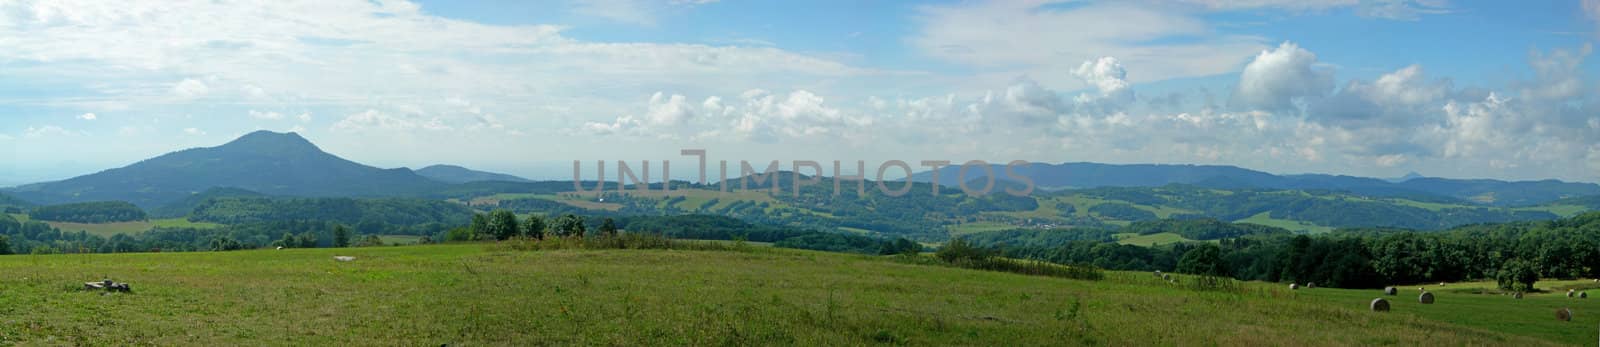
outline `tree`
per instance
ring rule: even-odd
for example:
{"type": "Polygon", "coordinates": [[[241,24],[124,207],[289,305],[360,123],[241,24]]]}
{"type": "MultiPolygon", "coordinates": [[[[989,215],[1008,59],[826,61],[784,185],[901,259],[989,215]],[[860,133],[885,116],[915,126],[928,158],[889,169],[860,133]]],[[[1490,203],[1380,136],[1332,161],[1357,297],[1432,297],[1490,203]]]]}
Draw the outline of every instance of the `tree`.
{"type": "Polygon", "coordinates": [[[298,247],[299,243],[295,237],[292,233],[285,232],[282,236],[278,242],[280,246],[287,248],[291,248],[298,247]]]}
{"type": "Polygon", "coordinates": [[[523,224],[523,234],[529,237],[539,239],[543,239],[545,235],[546,223],[543,218],[535,215],[530,215],[523,224]]]}
{"type": "Polygon", "coordinates": [[[1504,263],[1496,274],[1497,283],[1500,289],[1518,292],[1529,292],[1533,290],[1533,285],[1538,279],[1538,273],[1536,268],[1529,262],[1519,259],[1514,259],[1504,263]]]}
{"type": "Polygon", "coordinates": [[[300,234],[297,238],[298,243],[298,247],[305,248],[316,248],[318,244],[315,234],[311,232],[307,231],[300,234]]]}
{"type": "Polygon", "coordinates": [[[333,235],[333,247],[339,248],[348,247],[350,243],[350,232],[344,225],[339,225],[334,228],[333,235]]]}
{"type": "Polygon", "coordinates": [[[478,213],[474,213],[473,217],[472,217],[467,240],[479,240],[482,236],[487,234],[488,224],[488,220],[485,215],[478,213]]]}
{"type": "Polygon", "coordinates": [[[521,228],[514,213],[508,210],[502,209],[497,209],[489,214],[485,226],[487,235],[493,237],[497,240],[504,240],[509,239],[519,234],[521,228]]]}
{"type": "Polygon", "coordinates": [[[583,217],[572,214],[566,214],[556,219],[553,228],[557,236],[566,237],[574,236],[579,237],[583,237],[586,230],[583,217]]]}
{"type": "Polygon", "coordinates": [[[1224,276],[1229,274],[1221,255],[1222,252],[1218,246],[1207,243],[1194,248],[1185,253],[1179,261],[1177,265],[1176,272],[1199,275],[1224,276]]]}
{"type": "Polygon", "coordinates": [[[448,231],[444,239],[447,242],[453,242],[472,241],[472,231],[467,227],[456,227],[448,231]]]}
{"type": "Polygon", "coordinates": [[[9,255],[13,253],[8,237],[0,234],[0,255],[9,255]]]}
{"type": "Polygon", "coordinates": [[[603,236],[609,237],[613,237],[617,236],[618,230],[613,219],[611,218],[605,218],[602,223],[599,230],[603,236]]]}

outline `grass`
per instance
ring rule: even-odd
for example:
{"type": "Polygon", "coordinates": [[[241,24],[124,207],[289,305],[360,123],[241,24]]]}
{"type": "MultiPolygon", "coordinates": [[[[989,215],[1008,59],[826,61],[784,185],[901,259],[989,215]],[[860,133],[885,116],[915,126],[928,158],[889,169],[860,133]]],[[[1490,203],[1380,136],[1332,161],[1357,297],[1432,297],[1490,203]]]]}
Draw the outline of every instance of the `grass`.
{"type": "Polygon", "coordinates": [[[1296,232],[1315,234],[1331,232],[1335,229],[1331,227],[1322,226],[1307,222],[1294,220],[1278,219],[1270,217],[1269,212],[1263,212],[1244,219],[1234,221],[1238,223],[1249,223],[1282,228],[1296,232]]]}
{"type": "Polygon", "coordinates": [[[958,224],[952,224],[947,227],[951,236],[957,236],[978,233],[1016,229],[1021,227],[1003,222],[980,221],[974,222],[958,224]]]}
{"type": "Polygon", "coordinates": [[[0,344],[223,345],[249,344],[318,345],[541,345],[550,344],[665,345],[865,345],[869,344],[1018,345],[1543,345],[1592,343],[1600,305],[1539,296],[1518,303],[1499,296],[1439,292],[1439,305],[1419,306],[1397,298],[1391,314],[1366,312],[1365,305],[1378,291],[1319,289],[1290,292],[1278,284],[1245,284],[1244,294],[1192,290],[1160,281],[1146,273],[1108,272],[1104,281],[1086,281],[901,263],[886,258],[755,247],[745,251],[618,250],[510,251],[481,243],[372,248],[263,250],[238,252],[16,256],[0,256],[0,344]],[[133,283],[134,293],[103,295],[75,290],[82,282],[107,278],[133,283]],[[1571,303],[1579,318],[1573,323],[1555,322],[1548,307],[1571,303]],[[353,262],[334,262],[333,255],[355,256],[353,262]]]}
{"type": "Polygon", "coordinates": [[[1144,235],[1139,235],[1135,233],[1122,233],[1114,235],[1117,239],[1118,244],[1126,245],[1147,246],[1157,246],[1176,243],[1189,242],[1193,242],[1197,243],[1204,242],[1217,242],[1216,240],[1202,241],[1188,239],[1178,234],[1170,232],[1159,233],[1144,235]]]}
{"type": "MultiPolygon", "coordinates": [[[[64,232],[74,232],[83,231],[87,233],[104,237],[108,237],[118,234],[135,234],[150,230],[154,227],[182,227],[206,229],[221,227],[221,224],[201,222],[191,222],[184,218],[174,218],[143,221],[107,223],[80,223],[45,221],[43,222],[64,232]]],[[[18,221],[25,222],[31,220],[26,214],[12,214],[18,221]]]]}

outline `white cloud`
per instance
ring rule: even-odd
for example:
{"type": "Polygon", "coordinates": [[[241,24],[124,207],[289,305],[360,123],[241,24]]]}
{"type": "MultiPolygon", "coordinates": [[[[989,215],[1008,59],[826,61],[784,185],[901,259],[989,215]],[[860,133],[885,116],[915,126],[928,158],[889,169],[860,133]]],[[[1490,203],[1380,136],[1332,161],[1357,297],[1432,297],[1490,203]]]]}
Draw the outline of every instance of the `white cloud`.
{"type": "Polygon", "coordinates": [[[303,113],[297,116],[297,118],[300,122],[305,123],[309,122],[312,120],[312,116],[309,112],[307,113],[303,113]]]}
{"type": "Polygon", "coordinates": [[[684,8],[714,3],[718,0],[672,0],[663,4],[658,1],[642,0],[575,0],[572,10],[576,13],[601,18],[612,21],[623,23],[646,26],[654,26],[657,22],[660,14],[684,8]]]}
{"type": "Polygon", "coordinates": [[[1181,2],[1201,5],[1211,10],[1228,11],[1263,9],[1278,9],[1298,13],[1324,11],[1337,8],[1354,8],[1356,14],[1365,17],[1399,20],[1415,20],[1426,14],[1440,14],[1452,12],[1447,0],[1177,0],[1181,2]]]}
{"type": "Polygon", "coordinates": [[[45,126],[35,127],[31,126],[24,130],[22,137],[30,139],[61,136],[66,136],[73,135],[74,133],[58,126],[52,125],[43,125],[45,126]]]}
{"type": "Polygon", "coordinates": [[[1113,57],[1104,57],[1094,60],[1086,61],[1071,72],[1099,91],[1097,95],[1081,94],[1073,99],[1082,107],[1088,108],[1094,112],[1102,112],[1117,109],[1122,105],[1133,101],[1134,96],[1129,83],[1126,79],[1126,69],[1113,57]]]}
{"type": "Polygon", "coordinates": [[[265,111],[249,110],[248,113],[250,117],[261,120],[280,120],[286,118],[283,114],[276,112],[269,111],[265,111]]]}
{"type": "Polygon", "coordinates": [[[181,129],[185,134],[193,136],[197,136],[206,135],[207,133],[200,129],[192,127],[181,129]]]}
{"type": "Polygon", "coordinates": [[[194,98],[202,96],[209,92],[209,87],[203,82],[193,79],[185,79],[175,84],[172,88],[172,92],[176,95],[183,98],[194,98]]]}
{"type": "Polygon", "coordinates": [[[84,113],[84,114],[77,116],[77,119],[89,121],[91,121],[95,120],[99,117],[95,114],[93,113],[84,113]]]}
{"type": "Polygon", "coordinates": [[[1119,57],[1121,64],[1138,67],[1140,74],[1128,76],[1132,82],[1153,81],[1220,74],[1236,70],[1249,54],[1264,48],[1261,38],[1220,33],[1204,20],[1194,14],[1123,2],[1075,4],[1071,6],[1050,6],[1056,1],[994,1],[921,6],[915,18],[920,27],[908,40],[909,44],[934,58],[981,68],[995,75],[988,83],[1024,74],[1054,88],[1075,89],[1083,84],[1070,73],[1082,62],[1109,56],[1119,57]],[[1182,38],[1172,43],[1154,43],[1170,38],[1182,38]]]}
{"type": "Polygon", "coordinates": [[[1317,61],[1316,55],[1290,42],[1284,42],[1275,49],[1262,51],[1240,72],[1240,80],[1232,96],[1231,105],[1247,109],[1275,111],[1284,111],[1293,110],[1297,107],[1296,102],[1308,97],[1317,97],[1325,95],[1332,90],[1334,82],[1332,72],[1318,69],[1314,67],[1317,61]]]}
{"type": "Polygon", "coordinates": [[[669,97],[661,92],[657,92],[650,97],[648,108],[644,118],[649,124],[657,126],[674,126],[684,124],[695,117],[693,107],[689,105],[684,96],[675,94],[669,97]]]}

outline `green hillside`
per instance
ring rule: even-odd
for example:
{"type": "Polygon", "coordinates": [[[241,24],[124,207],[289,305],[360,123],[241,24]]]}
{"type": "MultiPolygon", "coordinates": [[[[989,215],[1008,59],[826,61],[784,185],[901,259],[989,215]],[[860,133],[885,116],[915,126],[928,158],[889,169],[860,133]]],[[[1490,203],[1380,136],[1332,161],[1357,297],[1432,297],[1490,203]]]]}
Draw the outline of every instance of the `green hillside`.
{"type": "Polygon", "coordinates": [[[1592,343],[1599,316],[1600,304],[1544,294],[1519,302],[1503,296],[1440,290],[1438,305],[1407,304],[1407,294],[1394,298],[1394,313],[1366,312],[1366,301],[1379,295],[1376,291],[1325,289],[1290,291],[1278,285],[1250,284],[1241,292],[1199,291],[1165,283],[1146,273],[1112,273],[1103,281],[1084,281],[907,264],[885,258],[762,248],[739,251],[514,251],[482,244],[189,253],[18,256],[0,257],[1,312],[13,323],[0,325],[0,339],[23,344],[202,345],[273,344],[296,345],[528,345],[535,344],[732,345],[798,344],[805,345],[930,344],[975,345],[1545,345],[1592,343]],[[133,294],[100,295],[72,289],[107,276],[134,284],[133,294]],[[1555,322],[1550,309],[1570,305],[1579,315],[1574,323],[1555,322]],[[353,262],[335,262],[333,255],[355,256],[353,262]]]}

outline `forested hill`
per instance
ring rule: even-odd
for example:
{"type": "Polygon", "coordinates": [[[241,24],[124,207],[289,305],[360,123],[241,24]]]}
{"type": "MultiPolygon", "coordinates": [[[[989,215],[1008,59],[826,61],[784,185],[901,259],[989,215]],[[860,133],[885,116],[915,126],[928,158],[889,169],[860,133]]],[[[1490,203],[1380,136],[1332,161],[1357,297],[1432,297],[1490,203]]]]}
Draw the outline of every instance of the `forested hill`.
{"type": "Polygon", "coordinates": [[[195,193],[218,187],[235,187],[272,195],[317,196],[395,196],[435,191],[447,185],[418,175],[407,169],[381,169],[356,163],[327,153],[295,133],[278,133],[258,130],[221,146],[182,150],[146,160],[124,167],[55,182],[32,184],[14,188],[9,193],[34,203],[47,204],[90,201],[126,201],[148,208],[175,202],[195,193]]]}
{"type": "MultiPolygon", "coordinates": [[[[1345,191],[1371,197],[1404,198],[1418,201],[1452,203],[1463,201],[1496,206],[1519,206],[1543,204],[1565,198],[1600,194],[1600,185],[1549,180],[1512,182],[1486,179],[1456,179],[1417,177],[1397,182],[1374,178],[1319,174],[1279,175],[1231,166],[1203,165],[1065,163],[1059,164],[1036,163],[1013,170],[1014,174],[1032,179],[1041,188],[1155,187],[1173,184],[1188,184],[1211,188],[1233,189],[1250,188],[1307,190],[1314,189],[1345,191]]],[[[953,186],[960,182],[960,165],[940,168],[937,179],[941,184],[953,186]]],[[[925,171],[912,175],[912,180],[919,182],[932,182],[933,172],[925,171]]],[[[1009,179],[1005,165],[992,165],[993,173],[1000,179],[1009,179]]],[[[967,180],[983,175],[983,169],[968,169],[967,180]]]]}

